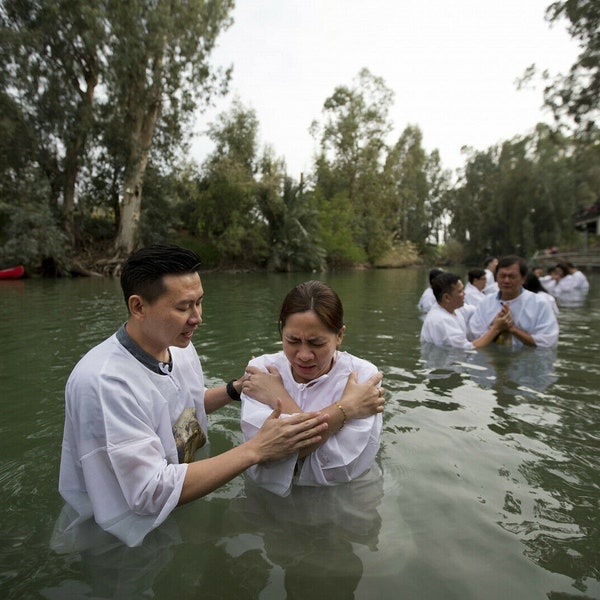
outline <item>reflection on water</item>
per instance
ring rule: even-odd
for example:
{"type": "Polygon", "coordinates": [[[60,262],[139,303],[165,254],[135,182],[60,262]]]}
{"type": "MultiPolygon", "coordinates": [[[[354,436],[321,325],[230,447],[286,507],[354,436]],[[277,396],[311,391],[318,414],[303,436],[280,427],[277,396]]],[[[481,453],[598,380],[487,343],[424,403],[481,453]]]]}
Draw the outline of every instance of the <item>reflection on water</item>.
{"type": "Polygon", "coordinates": [[[363,573],[363,563],[368,563],[371,576],[396,570],[400,561],[412,552],[414,544],[407,528],[401,536],[382,535],[379,507],[384,494],[383,475],[377,466],[371,476],[347,485],[330,488],[296,487],[288,497],[281,498],[247,482],[243,493],[220,507],[218,537],[215,537],[214,524],[204,511],[184,509],[173,514],[164,525],[149,534],[140,548],[128,548],[95,525],[88,522],[77,530],[77,536],[70,539],[70,550],[78,552],[83,570],[87,573],[85,585],[65,581],[59,586],[43,589],[41,595],[51,600],[74,594],[106,598],[133,598],[142,597],[161,585],[161,571],[174,557],[180,546],[211,541],[211,556],[204,557],[208,564],[218,560],[220,569],[197,573],[197,562],[189,570],[182,564],[178,569],[179,593],[196,589],[209,589],[215,598],[217,589],[227,597],[258,598],[262,590],[273,598],[302,598],[308,588],[313,598],[352,598],[363,573]],[[379,560],[376,552],[386,545],[388,562],[379,560]]]}
{"type": "MultiPolygon", "coordinates": [[[[180,507],[137,548],[126,548],[103,534],[90,545],[89,530],[75,553],[57,554],[50,549],[49,540],[62,505],[57,492],[58,464],[62,431],[64,383],[73,365],[90,346],[114,332],[126,317],[117,281],[24,281],[15,286],[0,285],[0,335],[5,351],[0,367],[2,402],[0,473],[0,589],[3,598],[222,598],[401,598],[474,600],[600,598],[600,362],[600,275],[592,273],[590,293],[581,307],[562,307],[559,316],[561,331],[557,350],[491,347],[477,352],[420,347],[416,302],[427,281],[427,271],[410,269],[327,274],[326,279],[340,294],[345,305],[347,326],[344,348],[373,362],[383,370],[387,398],[381,449],[378,460],[383,475],[368,483],[323,489],[299,488],[283,499],[249,486],[240,477],[205,499],[180,507]]],[[[209,383],[216,384],[239,374],[250,356],[278,349],[276,319],[281,299],[303,274],[205,274],[204,324],[194,339],[209,383]]],[[[240,442],[239,407],[229,406],[210,417],[210,450],[217,454],[240,442]]]]}
{"type": "Polygon", "coordinates": [[[556,295],[556,300],[560,308],[579,308],[584,306],[585,304],[588,292],[585,290],[574,289],[563,291],[556,295]]]}
{"type": "Polygon", "coordinates": [[[421,360],[429,371],[426,376],[432,378],[447,378],[453,373],[466,374],[484,388],[498,388],[498,386],[508,386],[515,393],[533,394],[543,391],[559,378],[554,371],[554,366],[557,356],[557,348],[534,348],[524,347],[515,349],[507,346],[492,346],[477,350],[467,350],[438,346],[428,343],[421,343],[421,360]]]}

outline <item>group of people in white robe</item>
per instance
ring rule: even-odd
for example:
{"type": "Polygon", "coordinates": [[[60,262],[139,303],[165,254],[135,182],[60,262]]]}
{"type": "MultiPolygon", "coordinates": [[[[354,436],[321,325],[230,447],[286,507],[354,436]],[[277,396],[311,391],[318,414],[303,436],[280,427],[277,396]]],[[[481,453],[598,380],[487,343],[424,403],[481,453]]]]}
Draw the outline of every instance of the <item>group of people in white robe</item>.
{"type": "Polygon", "coordinates": [[[583,272],[578,269],[570,262],[560,262],[545,274],[541,268],[536,268],[532,271],[538,278],[540,283],[543,287],[544,291],[554,297],[559,306],[571,307],[581,305],[585,299],[589,290],[589,281],[583,272]]]}
{"type": "Polygon", "coordinates": [[[513,255],[499,259],[491,257],[485,261],[484,268],[475,268],[468,271],[468,281],[465,287],[459,275],[437,269],[430,271],[430,285],[419,301],[418,307],[424,318],[420,338],[423,343],[466,349],[480,348],[493,343],[514,346],[554,347],[557,343],[559,331],[558,321],[559,305],[567,306],[569,300],[584,298],[590,286],[584,274],[572,265],[560,262],[545,278],[528,269],[526,262],[520,257],[513,255]],[[427,309],[427,298],[434,299],[427,309]]]}

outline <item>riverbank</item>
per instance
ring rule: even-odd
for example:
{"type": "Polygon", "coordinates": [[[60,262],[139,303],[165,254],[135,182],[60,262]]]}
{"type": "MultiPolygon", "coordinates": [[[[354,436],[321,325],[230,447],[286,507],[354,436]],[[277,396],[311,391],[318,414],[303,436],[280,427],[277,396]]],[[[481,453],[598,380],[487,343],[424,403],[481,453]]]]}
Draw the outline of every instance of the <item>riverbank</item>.
{"type": "MultiPolygon", "coordinates": [[[[69,270],[70,275],[77,277],[81,276],[90,277],[114,277],[119,275],[123,259],[110,257],[109,249],[100,249],[95,253],[89,251],[73,258],[69,270]]],[[[353,268],[363,269],[367,268],[402,268],[414,266],[420,266],[424,264],[424,259],[419,254],[414,244],[407,242],[396,245],[385,255],[373,265],[354,265],[353,268]]],[[[246,268],[233,266],[226,268],[217,268],[205,269],[211,271],[235,272],[248,271],[260,271],[265,270],[258,267],[246,268]]]]}

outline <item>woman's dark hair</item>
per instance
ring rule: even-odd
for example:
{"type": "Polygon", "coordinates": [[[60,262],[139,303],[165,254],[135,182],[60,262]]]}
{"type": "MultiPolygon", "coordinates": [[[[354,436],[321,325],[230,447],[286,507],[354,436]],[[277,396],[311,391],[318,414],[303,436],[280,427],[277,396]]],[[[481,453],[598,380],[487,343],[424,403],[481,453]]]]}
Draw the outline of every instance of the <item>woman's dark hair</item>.
{"type": "Polygon", "coordinates": [[[523,285],[524,289],[525,289],[534,293],[545,292],[547,291],[542,284],[537,276],[533,273],[529,272],[526,277],[523,285]]]}
{"type": "Polygon", "coordinates": [[[556,268],[558,268],[562,270],[564,276],[568,275],[570,272],[571,264],[565,261],[559,261],[556,266],[556,268]]]}
{"type": "Polygon", "coordinates": [[[175,245],[161,244],[155,244],[143,248],[133,253],[124,264],[121,274],[120,281],[126,306],[131,295],[139,295],[152,304],[165,292],[165,288],[163,279],[165,275],[184,274],[198,272],[200,265],[200,257],[194,252],[175,245]]]}
{"type": "Polygon", "coordinates": [[[313,310],[325,326],[332,332],[337,334],[342,330],[344,323],[342,302],[337,294],[330,286],[323,282],[315,280],[311,280],[298,284],[286,295],[281,308],[279,318],[279,330],[281,334],[288,317],[294,314],[313,310]]]}
{"type": "Polygon", "coordinates": [[[496,256],[488,255],[484,260],[484,267],[487,268],[489,264],[497,258],[496,256]]]}

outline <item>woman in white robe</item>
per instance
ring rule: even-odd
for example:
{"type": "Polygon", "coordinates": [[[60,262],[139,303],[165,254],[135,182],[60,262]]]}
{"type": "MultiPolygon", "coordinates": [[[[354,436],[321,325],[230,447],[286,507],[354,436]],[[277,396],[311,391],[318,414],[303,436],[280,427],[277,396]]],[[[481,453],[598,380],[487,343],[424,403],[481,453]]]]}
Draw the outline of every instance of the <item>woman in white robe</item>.
{"type": "Polygon", "coordinates": [[[380,398],[365,397],[364,388],[379,384],[382,375],[372,363],[339,350],[345,332],[342,304],[334,290],[321,281],[309,281],[298,285],[286,295],[280,314],[279,324],[283,347],[281,352],[263,355],[251,361],[247,369],[249,376],[243,383],[241,425],[245,440],[252,438],[280,400],[282,405],[282,419],[294,413],[320,410],[329,415],[329,426],[320,443],[284,460],[256,465],[246,472],[248,477],[262,487],[280,496],[289,495],[293,484],[309,486],[334,485],[369,476],[379,449],[382,424],[383,390],[379,388],[380,398]]]}

